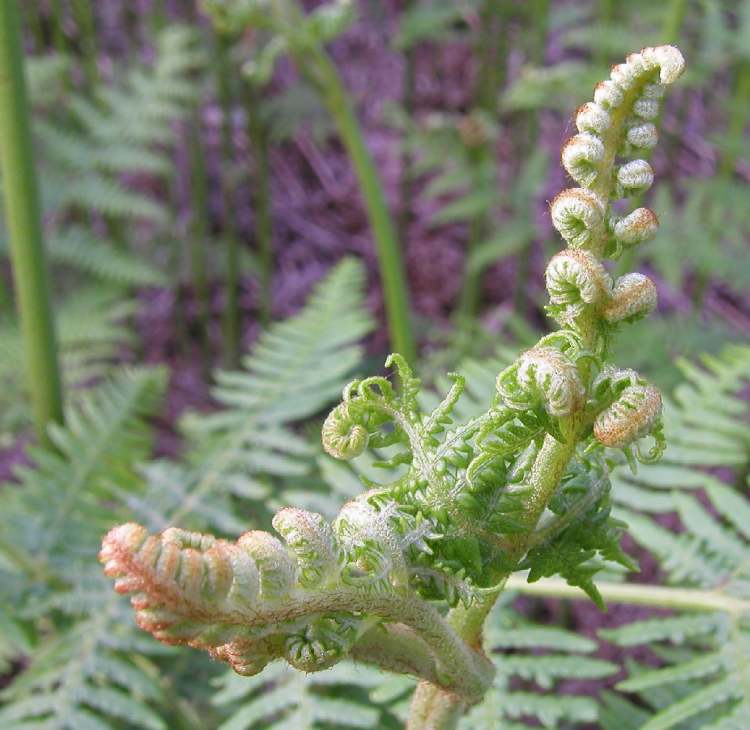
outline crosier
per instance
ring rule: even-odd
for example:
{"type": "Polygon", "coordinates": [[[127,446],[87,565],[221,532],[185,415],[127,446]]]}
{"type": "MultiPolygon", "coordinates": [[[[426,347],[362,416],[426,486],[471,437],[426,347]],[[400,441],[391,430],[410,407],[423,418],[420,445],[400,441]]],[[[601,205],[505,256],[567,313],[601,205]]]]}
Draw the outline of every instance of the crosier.
{"type": "Polygon", "coordinates": [[[465,710],[481,700],[493,677],[492,665],[482,650],[482,624],[509,575],[526,569],[529,581],[557,574],[602,603],[592,579],[598,558],[632,565],[618,545],[624,525],[610,517],[608,470],[620,450],[630,462],[656,460],[664,449],[659,392],[632,370],[620,370],[608,362],[608,344],[615,329],[648,314],[656,305],[656,291],[649,278],[632,272],[614,281],[601,262],[653,237],[659,224],[654,213],[642,207],[621,217],[611,208],[614,200],[645,191],[654,178],[647,161],[623,159],[655,144],[658,101],[683,70],[683,57],[674,46],[661,46],[630,55],[595,91],[594,100],[577,110],[578,133],[563,147],[562,164],[580,187],[563,191],[550,203],[552,222],[569,245],[547,265],[548,311],[562,327],[525,352],[497,377],[497,394],[485,413],[464,423],[455,423],[451,413],[464,388],[464,378],[454,373],[449,393],[431,413],[420,408],[420,384],[404,358],[393,354],[386,362],[400,382],[396,389],[387,377],[372,377],[349,384],[322,427],[325,451],[337,459],[354,459],[369,447],[379,452],[391,481],[374,485],[343,507],[332,524],[314,513],[291,507],[277,512],[272,524],[281,539],[263,531],[248,532],[234,542],[172,528],[154,536],[135,523],[116,527],[105,537],[100,557],[118,592],[131,594],[139,625],[162,641],[201,648],[248,676],[279,657],[306,672],[325,669],[346,657],[419,678],[408,726],[412,730],[453,728],[465,710]],[[653,441],[648,452],[641,447],[646,436],[653,441]]]}

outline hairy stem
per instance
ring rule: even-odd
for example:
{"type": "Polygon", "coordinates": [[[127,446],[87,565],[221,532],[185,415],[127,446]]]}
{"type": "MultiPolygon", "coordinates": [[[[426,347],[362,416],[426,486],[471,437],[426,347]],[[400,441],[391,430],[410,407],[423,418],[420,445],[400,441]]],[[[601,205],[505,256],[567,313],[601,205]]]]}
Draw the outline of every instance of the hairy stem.
{"type": "Polygon", "coordinates": [[[10,241],[10,251],[21,325],[33,414],[38,438],[46,443],[48,422],[63,422],[63,405],[56,336],[50,300],[50,287],[43,242],[42,220],[30,129],[31,125],[25,80],[20,20],[17,2],[2,2],[0,6],[0,169],[2,173],[6,220],[10,241]]]}

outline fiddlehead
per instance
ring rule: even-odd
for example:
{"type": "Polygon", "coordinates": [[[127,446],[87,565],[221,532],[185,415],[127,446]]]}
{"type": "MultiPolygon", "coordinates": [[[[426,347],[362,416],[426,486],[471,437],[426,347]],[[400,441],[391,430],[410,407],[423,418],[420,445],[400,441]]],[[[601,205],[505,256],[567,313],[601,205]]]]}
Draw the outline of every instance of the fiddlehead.
{"type": "Polygon", "coordinates": [[[461,710],[481,697],[492,675],[481,649],[481,623],[510,572],[527,568],[529,581],[557,573],[600,601],[593,579],[600,558],[633,567],[618,545],[624,526],[610,516],[607,448],[622,450],[631,462],[657,459],[664,447],[660,393],[632,370],[619,370],[608,363],[608,345],[617,328],[647,315],[656,305],[656,288],[646,276],[631,272],[613,282],[603,261],[654,237],[658,218],[645,207],[620,216],[611,209],[614,200],[648,189],[654,173],[645,159],[623,159],[655,144],[659,98],[683,69],[679,50],[666,46],[633,53],[576,113],[577,134],[562,149],[562,163],[579,186],[560,193],[550,204],[551,220],[569,245],[547,265],[548,310],[562,328],[542,339],[497,376],[497,394],[485,412],[461,424],[454,421],[454,409],[465,387],[464,378],[452,373],[450,390],[432,411],[423,410],[419,381],[403,358],[394,354],[386,361],[399,385],[380,375],[351,382],[322,426],[322,443],[329,456],[349,461],[374,448],[387,476],[345,505],[331,524],[319,515],[292,507],[277,513],[272,524],[284,541],[264,532],[248,532],[235,543],[171,529],[155,537],[132,523],[113,529],[105,539],[100,557],[119,592],[132,593],[139,624],[162,641],[199,646],[248,675],[281,656],[303,671],[323,670],[347,655],[388,668],[409,668],[424,680],[416,695],[412,727],[421,728],[419,717],[447,729],[461,710]],[[639,442],[650,435],[656,445],[645,455],[639,442]],[[452,606],[445,619],[432,603],[452,606]]]}

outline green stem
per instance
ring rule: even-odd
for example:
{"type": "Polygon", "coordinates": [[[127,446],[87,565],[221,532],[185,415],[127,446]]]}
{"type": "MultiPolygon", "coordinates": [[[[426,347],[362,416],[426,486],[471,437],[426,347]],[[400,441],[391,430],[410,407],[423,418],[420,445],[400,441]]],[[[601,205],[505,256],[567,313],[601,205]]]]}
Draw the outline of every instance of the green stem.
{"type": "MultiPolygon", "coordinates": [[[[527,293],[529,289],[529,282],[532,272],[532,264],[535,236],[529,235],[525,243],[516,258],[516,278],[514,290],[513,307],[514,312],[523,315],[528,307],[529,299],[527,293]]],[[[533,33],[531,34],[532,42],[529,55],[532,64],[542,67],[544,64],[549,21],[549,0],[534,0],[530,5],[533,33]]],[[[539,121],[540,110],[534,109],[529,112],[528,119],[528,130],[526,134],[526,156],[531,157],[535,148],[538,147],[539,121]]],[[[527,214],[531,219],[534,215],[530,209],[527,214]]],[[[533,221],[529,220],[529,227],[533,230],[533,221]]]]}
{"type": "Polygon", "coordinates": [[[91,0],[73,0],[73,13],[76,20],[85,76],[89,88],[94,88],[99,80],[99,74],[97,60],[96,25],[94,10],[91,0]]]}
{"type": "Polygon", "coordinates": [[[192,215],[189,250],[191,277],[198,309],[198,337],[202,355],[204,371],[209,370],[208,351],[209,297],[207,270],[206,243],[208,227],[207,222],[208,200],[205,157],[201,135],[201,123],[200,110],[197,111],[195,120],[191,123],[189,139],[191,203],[192,215]]]}
{"type": "MultiPolygon", "coordinates": [[[[399,195],[400,210],[398,224],[398,235],[400,241],[407,241],[409,237],[409,229],[412,217],[413,179],[413,171],[414,157],[408,143],[404,142],[401,158],[401,171],[399,195]]],[[[404,69],[403,80],[402,105],[404,113],[409,121],[414,120],[415,110],[416,78],[416,48],[413,44],[403,54],[404,69]]],[[[405,0],[403,11],[406,15],[414,6],[414,0],[405,0]]]]}
{"type": "MultiPolygon", "coordinates": [[[[601,24],[608,27],[611,26],[615,18],[616,9],[614,0],[599,0],[599,15],[601,24]]],[[[606,49],[600,48],[596,54],[596,58],[598,65],[607,68],[608,55],[606,49]]]]}
{"type": "Polygon", "coordinates": [[[670,4],[663,24],[662,31],[663,43],[672,44],[678,40],[685,17],[687,6],[687,0],[672,0],[670,4]]]}
{"type": "Polygon", "coordinates": [[[245,83],[245,106],[247,117],[247,133],[255,163],[254,192],[255,235],[260,267],[260,311],[262,323],[267,325],[270,321],[272,310],[273,258],[273,225],[271,211],[271,179],[268,131],[260,113],[261,96],[251,83],[245,83]]]}
{"type": "MultiPolygon", "coordinates": [[[[516,563],[526,552],[529,538],[545,507],[557,487],[577,444],[579,426],[564,444],[549,436],[546,437],[529,477],[530,496],[521,519],[527,529],[511,543],[508,558],[516,563]]],[[[456,695],[423,680],[418,686],[412,701],[408,730],[453,730],[468,706],[463,699],[456,695]]],[[[481,650],[483,625],[498,596],[507,585],[508,575],[500,578],[497,591],[488,594],[467,608],[462,606],[452,609],[447,616],[448,623],[458,636],[472,648],[481,650]]]]}
{"type": "Polygon", "coordinates": [[[417,350],[411,323],[405,271],[400,246],[394,225],[386,203],[383,187],[371,156],[366,146],[362,131],[354,113],[349,96],[335,67],[325,50],[319,47],[295,50],[295,60],[300,70],[309,75],[319,91],[332,117],[353,165],[362,193],[377,249],[381,279],[384,293],[386,314],[392,347],[412,363],[416,361],[417,350]]]}
{"type": "MultiPolygon", "coordinates": [[[[750,601],[720,593],[712,590],[686,589],[640,584],[597,582],[597,587],[606,603],[613,603],[668,608],[677,610],[712,611],[722,611],[735,615],[745,614],[750,611],[750,601]]],[[[545,578],[533,583],[528,583],[524,575],[513,575],[507,581],[505,589],[539,597],[578,599],[586,599],[585,594],[578,588],[567,584],[562,578],[545,578]]]]}
{"type": "Polygon", "coordinates": [[[51,5],[51,16],[50,21],[52,26],[53,38],[53,44],[56,51],[62,55],[66,54],[68,49],[68,41],[65,35],[64,27],[65,23],[65,14],[61,0],[52,0],[51,5]]]}
{"type": "Polygon", "coordinates": [[[742,143],[744,129],[750,113],[750,61],[745,60],[737,67],[735,86],[731,106],[730,116],[727,131],[727,148],[722,156],[719,168],[719,176],[725,180],[730,179],[735,168],[735,152],[740,149],[742,143]]]}
{"type": "MultiPolygon", "coordinates": [[[[234,369],[239,366],[241,343],[241,313],[239,305],[240,268],[239,261],[240,252],[233,196],[233,188],[224,175],[222,182],[222,187],[226,233],[226,268],[225,275],[226,301],[223,314],[224,346],[225,363],[228,368],[234,369]]],[[[227,167],[231,166],[233,154],[232,129],[232,91],[230,81],[230,66],[228,56],[231,40],[224,35],[217,35],[215,56],[219,102],[222,110],[222,154],[224,163],[227,167]]]]}
{"type": "Polygon", "coordinates": [[[45,256],[38,186],[34,164],[30,119],[24,71],[20,20],[17,3],[13,0],[0,3],[0,171],[2,175],[6,217],[10,241],[10,251],[19,309],[34,420],[39,440],[47,442],[47,424],[52,421],[63,423],[62,390],[55,331],[50,300],[50,288],[45,256]]]}
{"type": "MultiPolygon", "coordinates": [[[[478,61],[477,77],[474,92],[474,108],[489,116],[495,117],[497,112],[497,93],[503,77],[507,52],[507,25],[511,12],[506,2],[499,5],[492,0],[485,0],[480,11],[480,31],[476,42],[475,55],[478,61]],[[498,20],[501,26],[498,33],[498,20]]],[[[491,226],[490,210],[480,211],[470,222],[464,265],[463,281],[456,313],[459,323],[468,322],[475,316],[481,297],[482,270],[468,265],[474,251],[487,239],[491,226]]],[[[489,164],[494,164],[492,143],[486,141],[471,152],[473,165],[476,175],[476,186],[487,185],[483,172],[489,164]]]]}

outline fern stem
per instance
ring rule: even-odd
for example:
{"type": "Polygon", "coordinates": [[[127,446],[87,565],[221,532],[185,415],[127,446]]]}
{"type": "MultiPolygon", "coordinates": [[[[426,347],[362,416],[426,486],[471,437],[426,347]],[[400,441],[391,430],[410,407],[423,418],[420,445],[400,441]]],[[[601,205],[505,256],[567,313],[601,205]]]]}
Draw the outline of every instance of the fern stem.
{"type": "MultiPolygon", "coordinates": [[[[489,116],[496,117],[497,105],[496,95],[504,73],[508,37],[507,28],[510,12],[507,2],[499,5],[491,0],[485,0],[480,11],[480,29],[475,51],[478,61],[478,69],[474,97],[474,108],[489,116]],[[498,35],[498,19],[502,27],[498,35]]],[[[465,258],[463,279],[457,311],[459,322],[466,322],[474,316],[479,305],[481,297],[482,269],[469,265],[473,253],[487,237],[491,227],[490,210],[484,209],[471,220],[465,258]]],[[[486,185],[482,171],[487,164],[494,164],[492,143],[485,140],[473,153],[474,168],[477,172],[477,185],[486,185]]]]}
{"type": "MultiPolygon", "coordinates": [[[[522,315],[529,302],[529,282],[532,272],[532,256],[536,237],[530,234],[516,257],[516,277],[513,302],[513,311],[522,315]]],[[[529,54],[532,64],[542,67],[544,63],[549,22],[549,0],[535,0],[530,5],[533,30],[532,37],[532,42],[529,54]]],[[[539,131],[539,109],[532,109],[529,114],[527,136],[527,156],[531,156],[538,145],[537,139],[539,131]]],[[[533,212],[529,205],[528,215],[532,218],[533,212]]]]}
{"type": "Polygon", "coordinates": [[[201,136],[201,117],[199,109],[190,127],[189,140],[190,168],[191,212],[192,215],[189,250],[191,278],[198,310],[199,341],[205,371],[209,369],[208,354],[209,294],[207,272],[206,241],[208,228],[207,223],[208,198],[207,189],[205,153],[201,136]]]}
{"type": "Polygon", "coordinates": [[[397,234],[385,198],[384,191],[372,158],[366,146],[363,134],[353,110],[351,101],[335,66],[323,48],[317,47],[310,49],[298,49],[295,53],[295,60],[301,71],[309,75],[318,89],[335,124],[352,162],[362,193],[376,244],[387,319],[392,346],[412,363],[416,361],[417,350],[411,323],[405,270],[397,234]]]}
{"type": "Polygon", "coordinates": [[[56,51],[62,55],[66,54],[68,49],[68,40],[65,34],[65,15],[62,0],[52,0],[51,5],[51,16],[50,21],[52,26],[53,44],[56,51]]]}
{"type": "MultiPolygon", "coordinates": [[[[398,235],[400,241],[408,241],[410,224],[412,219],[412,206],[414,175],[414,158],[410,145],[404,142],[401,155],[401,170],[399,192],[399,202],[398,235]]],[[[414,118],[415,112],[417,49],[412,45],[403,52],[404,70],[402,80],[402,106],[404,113],[410,121],[414,118]]],[[[415,4],[414,0],[405,0],[403,10],[404,16],[413,9],[415,4]]]]}
{"type": "Polygon", "coordinates": [[[99,73],[97,61],[96,23],[94,10],[91,0],[73,0],[73,12],[77,27],[84,71],[89,88],[95,87],[99,79],[99,73]]]}
{"type": "Polygon", "coordinates": [[[271,211],[271,179],[268,132],[260,114],[260,96],[257,89],[251,83],[245,83],[245,106],[247,117],[247,133],[255,163],[254,192],[254,229],[260,265],[260,293],[259,302],[261,321],[265,326],[270,323],[272,310],[273,258],[273,225],[271,211]]]}
{"type": "Polygon", "coordinates": [[[739,65],[736,72],[736,77],[727,132],[727,146],[721,158],[719,169],[719,176],[726,180],[731,178],[735,165],[734,151],[740,149],[743,137],[743,132],[750,113],[750,61],[744,60],[739,65]]]}
{"type": "MultiPolygon", "coordinates": [[[[227,367],[236,368],[239,364],[241,345],[241,313],[239,305],[240,268],[239,259],[240,250],[233,196],[233,187],[223,175],[222,186],[226,232],[225,238],[226,254],[225,284],[226,300],[223,313],[224,357],[227,367]]],[[[224,35],[216,34],[215,56],[219,102],[222,110],[222,153],[224,165],[231,166],[233,152],[232,129],[232,94],[228,56],[230,39],[224,35]]]]}
{"type": "MultiPolygon", "coordinates": [[[[536,460],[528,482],[531,494],[521,520],[528,528],[510,547],[508,558],[517,562],[526,552],[529,538],[545,507],[558,485],[578,442],[578,431],[563,444],[551,436],[547,436],[536,460]]],[[[412,701],[408,730],[453,730],[466,709],[465,700],[428,682],[421,681],[412,701]]],[[[449,611],[447,620],[458,636],[472,648],[481,650],[483,626],[486,618],[503,589],[509,585],[509,577],[505,575],[498,578],[498,588],[467,608],[460,606],[449,611]]]]}
{"type": "MultiPolygon", "coordinates": [[[[624,604],[697,611],[721,611],[736,615],[740,615],[750,611],[750,601],[710,590],[673,588],[653,585],[625,583],[609,583],[597,582],[597,588],[606,602],[624,604]]],[[[581,589],[569,585],[561,578],[546,578],[529,584],[524,575],[513,575],[507,580],[506,589],[529,595],[552,598],[585,599],[585,595],[581,589]]]]}
{"type": "Polygon", "coordinates": [[[54,323],[51,309],[49,280],[44,250],[41,212],[30,130],[31,125],[25,80],[20,21],[17,2],[0,2],[0,169],[2,173],[6,218],[10,241],[10,252],[17,295],[34,420],[39,441],[47,442],[47,424],[52,421],[63,423],[62,389],[54,323]]]}

